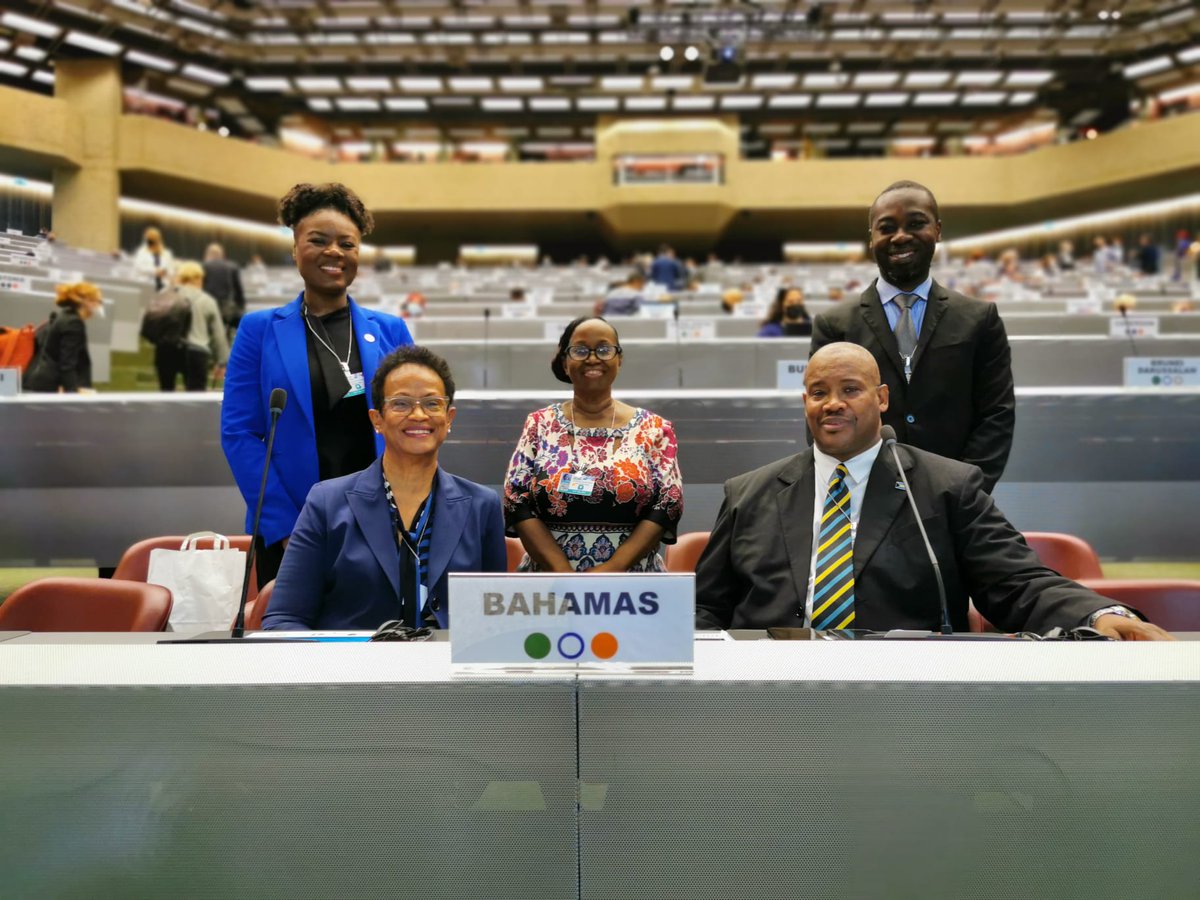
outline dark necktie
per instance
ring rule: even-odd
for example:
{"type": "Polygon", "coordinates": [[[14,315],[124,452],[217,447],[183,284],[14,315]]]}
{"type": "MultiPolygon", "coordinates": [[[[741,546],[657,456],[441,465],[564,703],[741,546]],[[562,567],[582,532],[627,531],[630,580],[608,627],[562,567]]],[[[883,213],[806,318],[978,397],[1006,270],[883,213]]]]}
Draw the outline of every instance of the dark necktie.
{"type": "Polygon", "coordinates": [[[901,306],[901,314],[894,331],[900,355],[904,361],[905,376],[907,381],[911,379],[911,361],[917,347],[918,337],[912,317],[912,305],[920,298],[913,294],[897,294],[894,300],[901,306]]]}
{"type": "Polygon", "coordinates": [[[830,480],[817,539],[816,561],[812,605],[811,628],[818,630],[834,630],[848,628],[854,622],[853,531],[850,514],[850,495],[846,480],[849,470],[843,465],[838,465],[830,480]]]}

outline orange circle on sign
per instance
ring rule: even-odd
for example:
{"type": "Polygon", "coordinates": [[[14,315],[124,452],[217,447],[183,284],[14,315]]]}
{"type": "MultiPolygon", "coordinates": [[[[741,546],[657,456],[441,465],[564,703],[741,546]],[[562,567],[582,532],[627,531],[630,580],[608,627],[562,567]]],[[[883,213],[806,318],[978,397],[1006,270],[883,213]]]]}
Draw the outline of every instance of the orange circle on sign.
{"type": "Polygon", "coordinates": [[[592,639],[591,646],[591,650],[596,657],[602,659],[610,659],[617,653],[618,647],[618,642],[613,634],[606,632],[600,632],[592,639]]]}

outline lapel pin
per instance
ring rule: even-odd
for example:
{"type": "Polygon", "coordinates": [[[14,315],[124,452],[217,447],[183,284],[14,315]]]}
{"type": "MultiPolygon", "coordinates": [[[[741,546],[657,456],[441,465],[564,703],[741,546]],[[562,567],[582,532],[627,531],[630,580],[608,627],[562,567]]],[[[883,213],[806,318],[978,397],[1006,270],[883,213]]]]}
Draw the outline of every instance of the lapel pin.
{"type": "Polygon", "coordinates": [[[902,481],[896,481],[894,486],[896,490],[904,491],[905,489],[904,485],[902,481]]]}
{"type": "Polygon", "coordinates": [[[365,333],[363,337],[369,343],[374,343],[376,339],[374,335],[370,333],[365,333]]]}

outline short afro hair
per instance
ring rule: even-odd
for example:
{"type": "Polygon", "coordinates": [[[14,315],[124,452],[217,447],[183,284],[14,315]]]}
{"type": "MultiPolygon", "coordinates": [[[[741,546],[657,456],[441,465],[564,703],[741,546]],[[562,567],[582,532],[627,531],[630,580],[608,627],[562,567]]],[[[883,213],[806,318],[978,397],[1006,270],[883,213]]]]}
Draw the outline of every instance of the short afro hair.
{"type": "Polygon", "coordinates": [[[395,349],[381,360],[372,379],[372,406],[377,410],[382,406],[384,386],[389,373],[406,364],[420,365],[430,370],[442,380],[448,402],[453,403],[456,387],[450,368],[446,360],[429,349],[418,345],[406,345],[395,349]]]}
{"type": "Polygon", "coordinates": [[[374,219],[361,200],[351,189],[340,183],[328,183],[317,185],[302,183],[295,185],[278,203],[278,220],[282,225],[294,229],[301,220],[319,210],[332,209],[348,217],[365,237],[374,228],[374,219]]]}
{"type": "Polygon", "coordinates": [[[936,198],[929,188],[917,182],[909,180],[901,180],[892,183],[881,192],[872,203],[868,214],[869,224],[872,224],[872,213],[880,198],[889,193],[904,190],[911,190],[923,193],[929,197],[935,220],[940,221],[940,212],[936,198]]]}

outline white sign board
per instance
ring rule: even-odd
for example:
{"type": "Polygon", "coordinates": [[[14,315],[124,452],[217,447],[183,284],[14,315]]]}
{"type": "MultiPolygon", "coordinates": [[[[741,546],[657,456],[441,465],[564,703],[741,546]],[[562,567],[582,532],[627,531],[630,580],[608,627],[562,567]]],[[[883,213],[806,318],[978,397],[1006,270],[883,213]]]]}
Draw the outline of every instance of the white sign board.
{"type": "Polygon", "coordinates": [[[1110,317],[1110,337],[1117,338],[1142,338],[1159,336],[1159,316],[1133,316],[1123,317],[1119,315],[1110,317]]]}
{"type": "Polygon", "coordinates": [[[28,276],[4,273],[0,273],[0,290],[24,292],[28,292],[32,291],[32,278],[28,276]]]}
{"type": "Polygon", "coordinates": [[[777,360],[777,377],[776,390],[804,390],[804,376],[807,366],[807,360],[777,360]]]}
{"type": "Polygon", "coordinates": [[[560,320],[548,320],[544,321],[544,340],[553,341],[558,341],[569,320],[558,319],[560,320]]]}
{"type": "Polygon", "coordinates": [[[1149,387],[1156,388],[1179,387],[1200,387],[1200,357],[1176,358],[1125,357],[1124,362],[1124,386],[1129,387],[1149,387]]]}
{"type": "Polygon", "coordinates": [[[8,261],[11,264],[26,267],[34,267],[40,264],[35,257],[17,253],[11,255],[8,261]]]}
{"type": "Polygon", "coordinates": [[[0,397],[9,397],[16,396],[20,393],[21,375],[21,369],[15,368],[0,368],[0,397]]]}
{"type": "Polygon", "coordinates": [[[537,308],[533,304],[521,302],[510,302],[501,304],[502,318],[509,319],[527,319],[536,317],[537,308]]]}
{"type": "Polygon", "coordinates": [[[712,340],[716,338],[716,331],[715,322],[710,319],[687,319],[681,318],[674,324],[677,331],[677,340],[712,340]]]}
{"type": "Polygon", "coordinates": [[[1067,300],[1065,305],[1067,314],[1100,314],[1103,310],[1103,304],[1100,300],[1091,298],[1075,299],[1067,300]]]}
{"type": "Polygon", "coordinates": [[[76,271],[51,269],[47,271],[47,277],[59,283],[76,283],[83,280],[83,275],[82,271],[76,271]]]}
{"type": "Polygon", "coordinates": [[[449,601],[451,611],[451,663],[458,664],[549,665],[596,664],[692,664],[693,656],[695,592],[693,574],[450,574],[449,601]]]}

